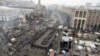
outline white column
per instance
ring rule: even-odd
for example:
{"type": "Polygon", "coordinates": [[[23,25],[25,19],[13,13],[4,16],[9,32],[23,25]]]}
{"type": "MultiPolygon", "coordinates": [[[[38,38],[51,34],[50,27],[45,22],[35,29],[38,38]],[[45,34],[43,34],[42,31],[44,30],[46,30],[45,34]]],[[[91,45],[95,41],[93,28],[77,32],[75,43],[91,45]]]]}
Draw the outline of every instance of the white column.
{"type": "Polygon", "coordinates": [[[91,12],[90,23],[89,24],[89,28],[91,28],[91,25],[93,17],[93,12],[91,12]]]}
{"type": "MultiPolygon", "coordinates": [[[[81,20],[80,26],[80,30],[82,27],[82,21],[84,20],[81,20]]],[[[83,10],[82,13],[82,17],[83,19],[84,12],[83,10]]]]}
{"type": "Polygon", "coordinates": [[[75,20],[76,10],[74,10],[73,19],[72,20],[73,24],[73,28],[76,28],[75,24],[75,20]]]}
{"type": "MultiPolygon", "coordinates": [[[[79,18],[78,20],[77,18],[76,28],[77,30],[78,26],[79,18]]],[[[80,15],[80,11],[78,9],[78,19],[80,15]]]]}

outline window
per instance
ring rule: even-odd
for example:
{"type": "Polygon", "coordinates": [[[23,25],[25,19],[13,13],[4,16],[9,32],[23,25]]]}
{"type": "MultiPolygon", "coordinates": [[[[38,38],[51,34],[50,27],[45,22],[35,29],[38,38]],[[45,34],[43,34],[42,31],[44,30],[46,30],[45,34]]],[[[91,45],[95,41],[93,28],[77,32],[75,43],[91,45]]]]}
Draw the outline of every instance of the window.
{"type": "Polygon", "coordinates": [[[91,19],[92,13],[91,11],[89,14],[89,18],[91,19]]]}
{"type": "Polygon", "coordinates": [[[78,16],[79,11],[76,11],[75,13],[75,17],[79,17],[78,16]]]}
{"type": "Polygon", "coordinates": [[[79,17],[82,17],[82,13],[84,12],[80,11],[79,17]]]}
{"type": "Polygon", "coordinates": [[[84,13],[83,17],[86,17],[86,11],[84,11],[84,13]]]}

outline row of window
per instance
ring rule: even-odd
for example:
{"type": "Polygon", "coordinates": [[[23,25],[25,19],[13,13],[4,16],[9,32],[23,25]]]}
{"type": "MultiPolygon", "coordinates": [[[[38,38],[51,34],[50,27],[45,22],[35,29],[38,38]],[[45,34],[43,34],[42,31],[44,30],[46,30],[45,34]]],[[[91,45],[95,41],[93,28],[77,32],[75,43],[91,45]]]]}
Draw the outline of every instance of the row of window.
{"type": "Polygon", "coordinates": [[[84,26],[85,20],[78,19],[80,20],[75,19],[74,23],[74,27],[78,29],[80,29],[80,25],[82,29],[84,26]],[[82,23],[82,24],[81,25],[81,23],[82,23]]]}
{"type": "Polygon", "coordinates": [[[19,16],[9,17],[3,16],[1,17],[0,15],[0,21],[8,21],[13,20],[19,18],[19,16]]]}
{"type": "Polygon", "coordinates": [[[87,13],[86,11],[76,11],[75,13],[75,17],[80,17],[85,18],[87,13]]]}
{"type": "Polygon", "coordinates": [[[97,25],[97,24],[93,25],[87,25],[87,29],[88,27],[90,31],[91,30],[94,31],[92,30],[96,31],[100,31],[100,24],[97,25]]]}
{"type": "Polygon", "coordinates": [[[96,19],[100,18],[99,14],[98,13],[94,13],[90,12],[89,14],[89,18],[96,18],[96,19]]]}

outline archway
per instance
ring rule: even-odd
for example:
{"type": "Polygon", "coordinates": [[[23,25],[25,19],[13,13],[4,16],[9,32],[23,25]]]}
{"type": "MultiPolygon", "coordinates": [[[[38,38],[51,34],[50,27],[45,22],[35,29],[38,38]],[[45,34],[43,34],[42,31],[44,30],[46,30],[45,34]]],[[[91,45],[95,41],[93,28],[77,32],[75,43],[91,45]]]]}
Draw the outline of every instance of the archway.
{"type": "Polygon", "coordinates": [[[84,26],[85,20],[82,20],[81,30],[83,30],[84,26]]]}
{"type": "Polygon", "coordinates": [[[74,22],[74,29],[76,29],[77,21],[77,19],[75,19],[74,22]]]}
{"type": "Polygon", "coordinates": [[[98,30],[100,33],[100,23],[98,26],[98,30]]]}
{"type": "Polygon", "coordinates": [[[79,30],[81,25],[81,19],[79,19],[78,22],[77,30],[79,30]]]}

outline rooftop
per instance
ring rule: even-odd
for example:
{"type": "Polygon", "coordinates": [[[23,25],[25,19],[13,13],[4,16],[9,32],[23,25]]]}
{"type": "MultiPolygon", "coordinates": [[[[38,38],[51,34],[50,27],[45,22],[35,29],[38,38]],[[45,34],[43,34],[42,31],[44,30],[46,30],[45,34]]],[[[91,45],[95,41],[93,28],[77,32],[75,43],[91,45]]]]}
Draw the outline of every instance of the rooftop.
{"type": "Polygon", "coordinates": [[[81,6],[79,7],[73,7],[76,9],[81,9],[92,10],[100,10],[100,7],[98,6],[87,6],[89,7],[85,6],[81,6]]]}

